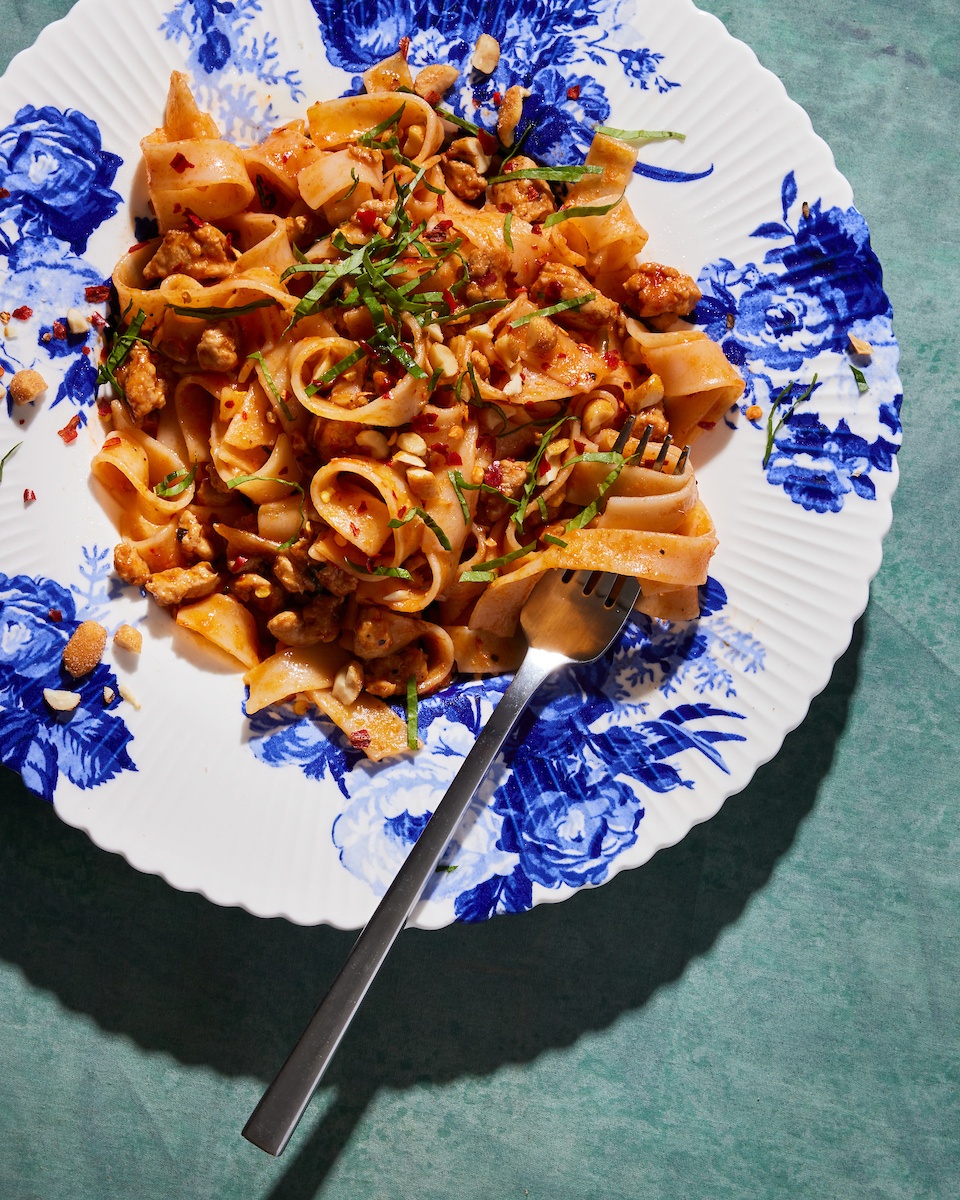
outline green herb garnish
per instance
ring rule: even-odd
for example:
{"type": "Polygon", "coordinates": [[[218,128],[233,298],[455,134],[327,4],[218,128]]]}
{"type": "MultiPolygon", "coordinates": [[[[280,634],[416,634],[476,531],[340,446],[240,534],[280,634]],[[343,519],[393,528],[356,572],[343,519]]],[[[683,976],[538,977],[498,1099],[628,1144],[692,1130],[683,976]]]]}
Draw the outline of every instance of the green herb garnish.
{"type": "Polygon", "coordinates": [[[413,580],[412,574],[406,568],[390,566],[376,566],[368,569],[366,573],[378,576],[386,576],[399,578],[407,580],[413,580]]]}
{"type": "Polygon", "coordinates": [[[683,141],[687,138],[685,134],[673,131],[661,130],[654,131],[648,130],[624,130],[598,124],[595,128],[595,132],[623,141],[641,143],[670,139],[683,141]]]}
{"type": "Polygon", "coordinates": [[[299,483],[277,477],[270,477],[257,474],[236,476],[231,480],[227,481],[227,486],[230,490],[247,483],[257,481],[278,483],[297,491],[300,497],[299,513],[300,525],[296,534],[278,546],[278,550],[284,550],[292,546],[299,537],[306,521],[305,510],[305,491],[299,483]]]}
{"type": "Polygon", "coordinates": [[[263,375],[268,387],[276,401],[282,410],[287,420],[293,420],[293,416],[278,389],[270,371],[261,352],[257,350],[246,357],[254,360],[260,365],[263,375]]]}
{"type": "Polygon", "coordinates": [[[464,572],[459,577],[461,582],[490,582],[497,577],[496,573],[499,568],[533,551],[536,547],[536,541],[532,542],[496,559],[486,561],[481,568],[464,572]]]}
{"type": "Polygon", "coordinates": [[[117,380],[115,374],[136,342],[140,341],[148,345],[152,344],[140,334],[147,315],[141,308],[131,321],[126,330],[115,338],[110,352],[106,360],[99,366],[96,382],[98,386],[107,383],[111,384],[120,395],[126,398],[125,392],[117,380]]]}
{"type": "Polygon", "coordinates": [[[512,213],[508,213],[505,217],[503,231],[504,241],[511,251],[513,251],[514,247],[511,230],[512,220],[512,213]]]}
{"type": "Polygon", "coordinates": [[[191,469],[182,468],[170,473],[161,480],[153,489],[156,495],[162,498],[172,498],[183,493],[193,484],[198,466],[196,460],[191,469]]]}
{"type": "Polygon", "coordinates": [[[869,385],[862,370],[855,366],[851,365],[851,370],[858,387],[858,391],[862,394],[869,390],[869,385]]]}
{"type": "Polygon", "coordinates": [[[812,382],[784,414],[774,426],[774,417],[783,401],[787,399],[793,388],[795,381],[791,380],[781,391],[774,400],[767,417],[767,432],[765,452],[761,465],[766,468],[773,450],[775,437],[783,425],[790,419],[798,405],[808,399],[816,385],[818,377],[815,373],[812,382]]]}
{"type": "Polygon", "coordinates": [[[22,445],[22,441],[14,445],[0,460],[0,482],[2,482],[3,473],[3,469],[6,463],[11,457],[20,447],[22,445]]]}
{"type": "Polygon", "coordinates": [[[418,726],[418,701],[417,682],[415,676],[410,676],[407,681],[406,690],[407,730],[407,739],[408,749],[417,750],[419,745],[418,726]]]}
{"type": "Polygon", "coordinates": [[[530,322],[535,316],[551,316],[560,312],[572,309],[576,309],[594,300],[597,296],[593,291],[585,295],[561,301],[556,304],[516,318],[510,322],[510,328],[517,328],[530,322]]]}
{"type": "Polygon", "coordinates": [[[572,218],[601,216],[605,215],[618,205],[623,198],[625,193],[622,192],[618,198],[609,204],[596,206],[575,206],[561,209],[547,216],[542,224],[544,228],[551,227],[559,223],[572,218]]]}
{"type": "Polygon", "coordinates": [[[358,348],[331,367],[305,389],[307,395],[314,395],[323,386],[331,382],[358,362],[367,354],[363,348],[358,348]]]}
{"type": "Polygon", "coordinates": [[[209,307],[193,307],[178,305],[170,306],[177,315],[197,318],[208,321],[215,321],[243,315],[258,309],[270,306],[275,306],[279,303],[275,298],[264,297],[240,306],[228,307],[213,306],[209,307]]]}
{"type": "Polygon", "coordinates": [[[523,168],[506,174],[494,176],[487,180],[488,185],[513,181],[519,179],[541,180],[555,182],[576,182],[588,175],[598,175],[603,173],[603,168],[599,166],[578,165],[561,165],[563,166],[523,168]]]}
{"type": "Polygon", "coordinates": [[[561,538],[548,533],[543,535],[543,540],[551,545],[555,545],[561,548],[567,548],[568,543],[561,538]]]}
{"type": "Polygon", "coordinates": [[[452,546],[444,530],[426,511],[418,507],[414,507],[402,518],[391,519],[388,523],[388,528],[401,528],[417,516],[434,534],[444,550],[450,551],[452,546]]]}

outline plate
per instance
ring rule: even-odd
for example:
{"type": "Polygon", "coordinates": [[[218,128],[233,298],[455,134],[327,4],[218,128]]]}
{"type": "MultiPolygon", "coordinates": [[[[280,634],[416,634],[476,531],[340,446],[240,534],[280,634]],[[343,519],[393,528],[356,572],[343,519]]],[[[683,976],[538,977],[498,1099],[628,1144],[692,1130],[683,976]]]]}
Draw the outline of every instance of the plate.
{"type": "Polygon", "coordinates": [[[89,477],[89,461],[103,435],[93,398],[98,329],[71,333],[66,312],[102,313],[94,292],[141,229],[146,198],[137,142],[159,123],[170,70],[182,68],[230,138],[249,142],[314,101],[354,89],[361,71],[409,36],[413,64],[450,60],[465,69],[450,102],[462,114],[493,124],[493,89],[529,85],[534,152],[549,162],[579,161],[596,123],[684,131],[686,138],[646,146],[629,197],[651,238],[646,255],[698,276],[704,296],[695,316],[748,378],[744,402],[694,448],[701,489],[721,537],[697,623],[633,622],[620,648],[593,667],[560,674],[545,688],[488,780],[414,919],[422,928],[489,918],[598,885],[680,839],[745,784],[801,720],[848,642],[877,568],[897,478],[900,389],[891,312],[866,227],[828,149],[776,79],[717,20],[686,3],[520,0],[514,6],[317,0],[265,6],[258,1],[84,0],[12,63],[0,86],[0,301],[4,310],[3,369],[37,368],[50,385],[42,403],[6,410],[0,435],[0,758],[96,843],[178,887],[266,916],[355,928],[367,918],[502,692],[506,680],[465,682],[421,704],[422,752],[378,767],[361,760],[328,724],[280,709],[246,719],[240,678],[111,573],[114,533],[89,477]],[[43,688],[60,686],[61,646],[82,618],[140,626],[145,648],[138,660],[114,650],[80,688],[80,707],[57,717],[43,704],[43,688]],[[481,30],[498,37],[503,57],[491,80],[471,76],[467,59],[481,30]],[[850,357],[849,333],[872,345],[870,361],[850,357]]]}

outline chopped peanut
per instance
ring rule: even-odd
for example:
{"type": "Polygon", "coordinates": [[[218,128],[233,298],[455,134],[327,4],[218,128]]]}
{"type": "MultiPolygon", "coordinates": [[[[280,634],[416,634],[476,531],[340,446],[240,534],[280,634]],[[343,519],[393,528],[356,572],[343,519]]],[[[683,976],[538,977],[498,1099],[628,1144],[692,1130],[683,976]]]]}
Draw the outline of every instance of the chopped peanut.
{"type": "Polygon", "coordinates": [[[94,621],[84,621],[75,630],[64,649],[62,659],[63,667],[74,679],[88,674],[100,663],[106,643],[107,631],[102,625],[94,621]]]}
{"type": "Polygon", "coordinates": [[[500,46],[496,39],[489,35],[481,34],[476,43],[471,62],[474,69],[484,74],[492,74],[500,61],[500,46]]]}
{"type": "Polygon", "coordinates": [[[47,382],[39,372],[26,368],[15,373],[11,380],[9,387],[10,394],[15,404],[22,405],[33,402],[48,387],[47,382]]]}
{"type": "Polygon", "coordinates": [[[414,89],[417,94],[425,98],[434,93],[442,97],[455,83],[459,73],[456,68],[448,64],[434,64],[421,69],[415,77],[414,89]]]}
{"type": "Polygon", "coordinates": [[[44,688],[43,692],[44,700],[53,711],[63,712],[71,711],[79,705],[81,698],[81,693],[63,690],[44,688]]]}
{"type": "Polygon", "coordinates": [[[142,647],[142,635],[139,630],[127,624],[122,624],[115,632],[113,638],[114,646],[135,654],[141,653],[142,647]]]}
{"type": "Polygon", "coordinates": [[[848,339],[850,351],[854,356],[870,359],[873,354],[873,348],[871,344],[863,339],[851,333],[848,333],[848,339]]]}
{"type": "Polygon", "coordinates": [[[531,94],[530,90],[517,85],[513,85],[507,89],[497,116],[497,130],[499,139],[504,146],[509,146],[513,145],[516,128],[519,123],[522,113],[523,100],[531,94]]]}

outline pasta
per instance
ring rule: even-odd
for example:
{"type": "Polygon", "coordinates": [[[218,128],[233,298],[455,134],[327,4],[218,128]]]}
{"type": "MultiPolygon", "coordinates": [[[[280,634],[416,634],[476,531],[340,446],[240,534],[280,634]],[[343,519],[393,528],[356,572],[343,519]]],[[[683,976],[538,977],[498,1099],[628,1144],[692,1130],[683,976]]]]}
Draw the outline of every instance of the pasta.
{"type": "Polygon", "coordinates": [[[666,617],[691,617],[717,539],[683,448],[739,398],[744,384],[716,345],[684,321],[700,297],[692,278],[640,258],[647,236],[625,197],[637,151],[622,139],[598,133],[583,165],[545,169],[523,155],[510,127],[500,138],[449,124],[434,93],[416,94],[403,52],[367,72],[367,94],[323,102],[245,151],[223,140],[211,117],[199,110],[183,75],[173,74],[162,126],[141,143],[159,235],[126,253],[113,274],[119,317],[100,375],[112,388],[107,436],[91,467],[118,513],[117,572],[176,612],[176,621],[232,656],[245,670],[248,715],[279,701],[317,707],[374,760],[408,748],[408,724],[388,701],[437,690],[455,674],[512,670],[523,654],[517,615],[541,573],[554,567],[612,570],[640,578],[644,611],[666,617]],[[636,423],[622,452],[612,448],[629,415],[636,423]]]}

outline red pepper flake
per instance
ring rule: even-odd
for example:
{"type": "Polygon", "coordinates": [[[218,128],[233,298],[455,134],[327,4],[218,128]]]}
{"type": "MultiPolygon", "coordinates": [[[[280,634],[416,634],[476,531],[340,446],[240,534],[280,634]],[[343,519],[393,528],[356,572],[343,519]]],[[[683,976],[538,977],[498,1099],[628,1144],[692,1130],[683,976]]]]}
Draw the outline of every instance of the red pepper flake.
{"type": "Polygon", "coordinates": [[[446,453],[447,462],[454,466],[458,466],[462,465],[462,457],[457,451],[448,450],[446,453]]]}
{"type": "Polygon", "coordinates": [[[9,190],[4,187],[0,187],[0,199],[4,199],[8,198],[11,194],[9,190]]]}
{"type": "Polygon", "coordinates": [[[529,184],[527,190],[527,196],[528,200],[535,202],[540,199],[540,193],[534,184],[529,184]]]}
{"type": "Polygon", "coordinates": [[[436,212],[445,212],[444,197],[442,194],[437,196],[436,205],[436,212]]]}
{"type": "Polygon", "coordinates": [[[498,144],[497,139],[484,129],[480,128],[477,135],[482,149],[486,154],[492,154],[496,149],[498,144]]]}
{"type": "Polygon", "coordinates": [[[75,414],[63,429],[58,430],[58,434],[65,444],[69,444],[76,440],[78,435],[77,431],[79,427],[81,419],[79,414],[75,414]]]}
{"type": "Polygon", "coordinates": [[[715,426],[716,422],[710,421],[702,421],[697,423],[699,427],[705,430],[712,430],[715,426]]]}
{"type": "Polygon", "coordinates": [[[564,352],[558,352],[555,357],[558,359],[566,359],[568,355],[564,352]]]}
{"type": "Polygon", "coordinates": [[[406,514],[408,510],[408,506],[402,504],[398,509],[398,517],[403,518],[406,514]]]}
{"type": "Polygon", "coordinates": [[[100,303],[105,302],[109,299],[110,293],[110,285],[104,284],[102,285],[93,285],[85,287],[84,292],[85,299],[89,303],[100,303]]]}
{"type": "Polygon", "coordinates": [[[96,328],[101,329],[106,326],[106,320],[99,312],[92,312],[88,318],[91,324],[96,328]]]}
{"type": "Polygon", "coordinates": [[[502,203],[497,206],[499,212],[503,214],[507,214],[513,212],[513,205],[510,203],[502,203]]]}
{"type": "Polygon", "coordinates": [[[91,352],[91,348],[85,344],[81,350],[82,354],[89,356],[91,352]]]}
{"type": "Polygon", "coordinates": [[[372,209],[359,209],[356,214],[357,220],[364,232],[371,233],[379,223],[380,218],[378,213],[372,209]]]}
{"type": "Polygon", "coordinates": [[[182,152],[178,152],[170,162],[170,165],[176,173],[182,174],[186,169],[195,167],[193,163],[186,159],[182,152]]]}
{"type": "Polygon", "coordinates": [[[349,527],[351,534],[355,537],[359,536],[360,532],[360,526],[353,521],[349,522],[349,527]]]}
{"type": "Polygon", "coordinates": [[[410,43],[410,38],[407,36],[402,36],[399,41],[399,51],[405,62],[407,60],[410,43]]]}
{"type": "Polygon", "coordinates": [[[497,460],[484,472],[483,482],[489,486],[498,489],[502,488],[503,480],[503,474],[501,462],[497,460]]]}
{"type": "Polygon", "coordinates": [[[106,400],[100,400],[97,405],[98,415],[104,419],[110,417],[112,410],[110,402],[106,400]]]}
{"type": "Polygon", "coordinates": [[[173,205],[172,211],[177,214],[183,211],[183,206],[178,202],[173,205]]]}
{"type": "Polygon", "coordinates": [[[188,225],[195,230],[199,229],[203,226],[204,222],[199,216],[192,211],[188,209],[185,215],[188,225]]]}
{"type": "Polygon", "coordinates": [[[370,733],[365,729],[360,729],[349,734],[349,740],[354,749],[360,750],[364,750],[371,744],[372,738],[370,733]]]}
{"type": "Polygon", "coordinates": [[[358,513],[364,513],[369,510],[366,501],[361,501],[358,506],[358,513]]]}
{"type": "Polygon", "coordinates": [[[444,301],[451,313],[453,313],[460,306],[450,290],[445,288],[441,292],[444,301]]]}
{"type": "Polygon", "coordinates": [[[59,320],[54,320],[52,328],[54,337],[58,340],[66,340],[67,336],[67,328],[64,322],[59,320]]]}
{"type": "Polygon", "coordinates": [[[25,304],[12,311],[12,317],[19,320],[27,320],[33,316],[33,309],[25,304]]]}
{"type": "Polygon", "coordinates": [[[502,93],[498,90],[493,91],[493,102],[495,107],[500,108],[502,103],[502,93]]]}
{"type": "Polygon", "coordinates": [[[580,85],[575,85],[567,88],[567,98],[571,100],[579,100],[581,89],[580,85]]]}
{"type": "Polygon", "coordinates": [[[104,450],[113,448],[122,444],[122,439],[117,436],[111,436],[103,442],[102,449],[104,450]]]}
{"type": "Polygon", "coordinates": [[[578,439],[574,439],[574,446],[577,453],[580,454],[584,453],[586,448],[586,444],[578,439]]]}
{"type": "Polygon", "coordinates": [[[603,358],[606,365],[612,370],[616,370],[620,365],[620,360],[619,355],[611,351],[607,351],[603,353],[603,358]]]}
{"type": "Polygon", "coordinates": [[[36,494],[31,488],[25,488],[23,494],[23,499],[24,503],[29,503],[36,500],[36,494]]]}
{"type": "Polygon", "coordinates": [[[246,566],[249,560],[247,556],[242,555],[238,555],[234,560],[228,560],[227,565],[229,570],[234,573],[241,573],[246,566]]]}
{"type": "Polygon", "coordinates": [[[57,623],[61,622],[63,618],[61,610],[57,608],[52,608],[48,610],[48,617],[52,622],[57,623]]]}
{"type": "Polygon", "coordinates": [[[543,232],[542,224],[538,223],[532,223],[531,227],[532,231],[535,236],[541,236],[543,232]]]}
{"type": "MultiPolygon", "coordinates": [[[[127,253],[133,253],[138,251],[149,245],[151,243],[145,240],[134,244],[128,248],[127,253]]],[[[179,210],[180,205],[176,205],[174,210],[179,210]]]]}
{"type": "Polygon", "coordinates": [[[413,417],[410,423],[411,429],[417,432],[426,432],[436,430],[436,414],[432,412],[423,412],[413,417]]]}
{"type": "Polygon", "coordinates": [[[435,107],[442,99],[441,94],[434,90],[430,90],[424,98],[431,107],[435,107]]]}

